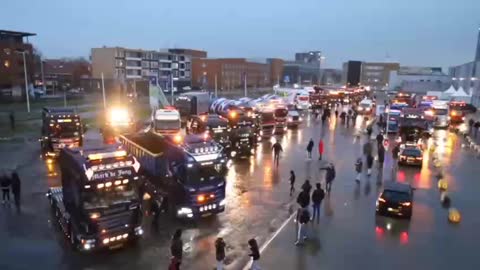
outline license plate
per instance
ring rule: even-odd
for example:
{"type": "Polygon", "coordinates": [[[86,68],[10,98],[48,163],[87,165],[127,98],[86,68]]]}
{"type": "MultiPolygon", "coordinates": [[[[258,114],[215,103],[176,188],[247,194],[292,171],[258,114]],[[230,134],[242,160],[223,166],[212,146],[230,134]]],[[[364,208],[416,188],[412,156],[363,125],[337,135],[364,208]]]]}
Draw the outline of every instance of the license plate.
{"type": "Polygon", "coordinates": [[[123,243],[118,243],[120,244],[117,244],[110,246],[109,247],[110,250],[117,249],[123,247],[123,243]]]}
{"type": "Polygon", "coordinates": [[[214,133],[222,133],[224,131],[222,130],[214,130],[214,133]]]}
{"type": "Polygon", "coordinates": [[[394,212],[397,213],[400,211],[397,209],[390,208],[386,209],[390,212],[394,212]]]}
{"type": "Polygon", "coordinates": [[[211,213],[205,213],[201,215],[203,216],[201,217],[207,217],[213,214],[211,213]]]}

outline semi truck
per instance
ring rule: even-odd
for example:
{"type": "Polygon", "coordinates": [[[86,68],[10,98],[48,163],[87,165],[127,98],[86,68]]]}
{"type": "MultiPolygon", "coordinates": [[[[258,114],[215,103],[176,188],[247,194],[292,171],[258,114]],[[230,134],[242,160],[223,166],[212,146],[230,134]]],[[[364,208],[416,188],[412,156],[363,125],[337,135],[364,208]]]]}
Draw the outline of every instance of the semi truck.
{"type": "Polygon", "coordinates": [[[158,109],[154,111],[153,115],[152,124],[152,128],[153,132],[162,135],[175,135],[180,133],[181,127],[181,118],[179,112],[173,108],[169,107],[163,109],[158,109]]]}
{"type": "Polygon", "coordinates": [[[43,157],[52,158],[58,157],[61,149],[65,147],[81,147],[83,144],[83,134],[84,129],[79,116],[72,108],[52,108],[44,107],[42,110],[42,123],[40,145],[43,157]]]}
{"type": "Polygon", "coordinates": [[[131,133],[136,131],[136,124],[134,120],[132,112],[128,108],[121,106],[115,106],[107,109],[104,114],[103,125],[101,128],[101,133],[105,144],[116,144],[118,136],[125,134],[131,133]]]}
{"type": "Polygon", "coordinates": [[[141,223],[142,214],[140,208],[140,202],[136,188],[136,184],[139,178],[140,163],[132,156],[115,146],[103,146],[102,148],[82,149],[75,149],[65,148],[60,152],[59,161],[62,186],[50,188],[47,194],[50,202],[54,218],[58,222],[59,226],[74,248],[81,251],[87,251],[105,248],[115,248],[123,245],[130,240],[135,240],[143,234],[141,223]]]}
{"type": "Polygon", "coordinates": [[[172,138],[148,132],[121,136],[120,141],[129,153],[133,154],[142,164],[142,174],[145,178],[145,183],[142,187],[142,197],[146,196],[156,201],[171,214],[179,218],[186,219],[197,218],[219,213],[225,211],[225,191],[226,157],[223,153],[222,147],[210,138],[191,134],[184,137],[177,135],[172,138]]]}
{"type": "Polygon", "coordinates": [[[237,113],[233,112],[228,116],[228,121],[230,129],[230,136],[231,146],[230,157],[247,157],[255,153],[255,147],[257,143],[258,129],[252,112],[247,112],[241,111],[237,113]]]}
{"type": "Polygon", "coordinates": [[[187,92],[189,93],[184,93],[177,97],[175,101],[175,106],[180,113],[181,119],[182,124],[185,124],[191,115],[198,115],[208,113],[209,109],[210,101],[210,95],[206,92],[187,92]]]}
{"type": "Polygon", "coordinates": [[[187,134],[195,134],[205,136],[207,136],[211,138],[222,146],[224,151],[227,156],[230,156],[231,145],[230,136],[230,132],[231,130],[229,126],[228,120],[218,115],[214,114],[206,114],[200,115],[191,116],[187,124],[186,128],[187,134]]]}
{"type": "Polygon", "coordinates": [[[450,113],[448,101],[444,100],[434,100],[432,105],[433,117],[434,117],[433,126],[436,128],[446,128],[449,126],[450,122],[450,113]]]}
{"type": "Polygon", "coordinates": [[[283,134],[285,133],[287,129],[288,111],[286,107],[282,105],[278,106],[274,109],[275,126],[275,130],[274,133],[277,134],[283,134]]]}

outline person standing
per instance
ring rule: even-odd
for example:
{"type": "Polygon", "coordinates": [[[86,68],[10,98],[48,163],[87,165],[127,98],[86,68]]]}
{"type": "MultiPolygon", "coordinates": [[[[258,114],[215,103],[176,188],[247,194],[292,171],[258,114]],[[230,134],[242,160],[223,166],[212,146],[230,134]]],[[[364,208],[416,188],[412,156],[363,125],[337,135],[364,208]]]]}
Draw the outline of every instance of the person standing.
{"type": "Polygon", "coordinates": [[[7,201],[7,204],[10,200],[10,192],[11,180],[5,173],[2,176],[1,180],[0,178],[0,184],[2,191],[2,202],[4,205],[7,201]]]}
{"type": "Polygon", "coordinates": [[[324,143],[322,138],[321,137],[318,144],[319,160],[322,160],[322,158],[324,151],[324,143]]]}
{"type": "Polygon", "coordinates": [[[380,146],[379,144],[378,151],[378,156],[379,170],[382,170],[383,169],[383,165],[385,156],[385,149],[382,143],[380,146]]]}
{"type": "Polygon", "coordinates": [[[226,245],[223,239],[224,238],[218,237],[215,242],[216,258],[216,269],[219,270],[223,270],[223,265],[225,258],[225,249],[226,245]]]}
{"type": "Polygon", "coordinates": [[[372,155],[372,145],[370,141],[368,140],[363,146],[363,153],[365,156],[372,155]]]}
{"type": "Polygon", "coordinates": [[[309,180],[307,179],[302,186],[302,190],[306,191],[307,194],[310,195],[310,192],[312,188],[312,185],[311,185],[309,180]]]}
{"type": "Polygon", "coordinates": [[[311,138],[308,144],[306,149],[307,151],[307,157],[310,159],[312,159],[312,151],[314,146],[314,142],[312,138],[311,138]]]}
{"type": "Polygon", "coordinates": [[[376,135],[377,146],[379,147],[383,144],[384,138],[384,137],[382,133],[383,132],[379,132],[377,136],[376,135]]]}
{"type": "Polygon", "coordinates": [[[292,196],[295,190],[295,186],[294,188],[296,178],[295,174],[293,170],[291,170],[290,173],[290,179],[289,177],[290,185],[290,196],[292,196]]]}
{"type": "Polygon", "coordinates": [[[360,183],[361,175],[363,164],[362,158],[358,158],[355,164],[355,170],[357,174],[355,180],[358,183],[360,183]]]}
{"type": "Polygon", "coordinates": [[[321,203],[325,196],[325,192],[324,191],[321,187],[321,184],[319,183],[316,184],[316,189],[314,190],[312,194],[313,212],[312,220],[315,220],[316,217],[317,221],[317,225],[319,223],[320,209],[321,203]]]}
{"type": "Polygon", "coordinates": [[[476,121],[474,124],[474,137],[476,140],[478,132],[478,131],[480,128],[480,121],[476,121]]]}
{"type": "Polygon", "coordinates": [[[274,162],[278,168],[279,162],[280,153],[283,152],[283,149],[281,145],[277,140],[274,145],[273,144],[272,149],[274,153],[274,162]]]}
{"type": "Polygon", "coordinates": [[[392,156],[393,162],[392,167],[392,171],[395,172],[397,168],[398,164],[398,158],[400,151],[400,149],[399,144],[396,144],[392,150],[392,156]]]}
{"type": "Polygon", "coordinates": [[[367,165],[367,176],[371,176],[371,171],[373,164],[374,159],[372,155],[367,155],[366,159],[367,165]]]}
{"type": "Polygon", "coordinates": [[[250,253],[249,255],[252,259],[251,270],[260,270],[259,264],[260,254],[257,241],[253,238],[249,240],[248,243],[250,249],[250,253]]]}
{"type": "Polygon", "coordinates": [[[182,230],[181,229],[177,229],[174,234],[171,241],[170,252],[171,250],[171,261],[170,265],[169,270],[179,270],[181,264],[183,252],[183,242],[181,238],[182,234],[182,230]]]}
{"type": "Polygon", "coordinates": [[[15,131],[15,116],[13,111],[11,111],[9,115],[10,125],[12,131],[15,131]]]}
{"type": "Polygon", "coordinates": [[[371,137],[373,130],[371,125],[368,125],[366,129],[367,133],[367,139],[370,140],[371,138],[371,137]]]}
{"type": "Polygon", "coordinates": [[[472,134],[473,128],[473,126],[475,122],[473,119],[474,118],[470,118],[468,122],[469,126],[469,134],[472,134]]]}
{"type": "Polygon", "coordinates": [[[326,189],[330,194],[331,190],[332,184],[336,176],[336,173],[334,165],[331,162],[328,167],[326,169],[326,189]]]}
{"type": "Polygon", "coordinates": [[[20,207],[21,189],[21,183],[20,179],[16,170],[14,170],[11,176],[11,187],[14,198],[14,201],[17,208],[18,210],[20,207]]]}

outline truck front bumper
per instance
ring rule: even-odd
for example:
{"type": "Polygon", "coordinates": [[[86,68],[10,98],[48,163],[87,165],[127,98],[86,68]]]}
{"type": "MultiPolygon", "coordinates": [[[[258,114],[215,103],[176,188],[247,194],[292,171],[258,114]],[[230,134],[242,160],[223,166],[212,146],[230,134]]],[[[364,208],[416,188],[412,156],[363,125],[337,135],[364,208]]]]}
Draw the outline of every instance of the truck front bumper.
{"type": "Polygon", "coordinates": [[[213,214],[217,214],[225,211],[225,199],[222,199],[222,200],[214,202],[208,203],[198,206],[182,206],[177,208],[177,211],[176,216],[179,218],[188,218],[186,219],[199,218],[209,216],[213,214]]]}

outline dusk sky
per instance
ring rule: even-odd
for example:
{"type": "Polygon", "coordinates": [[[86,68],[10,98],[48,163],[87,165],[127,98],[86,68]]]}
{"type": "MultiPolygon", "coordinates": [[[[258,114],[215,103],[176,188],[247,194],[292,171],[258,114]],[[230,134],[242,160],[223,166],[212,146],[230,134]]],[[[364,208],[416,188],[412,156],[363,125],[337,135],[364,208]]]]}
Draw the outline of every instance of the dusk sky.
{"type": "Polygon", "coordinates": [[[321,50],[326,57],[326,66],[340,68],[343,61],[350,60],[381,61],[399,61],[402,65],[435,66],[447,67],[473,60],[480,19],[480,0],[405,0],[401,1],[385,0],[249,0],[235,1],[205,0],[201,1],[123,0],[16,0],[2,2],[2,15],[0,19],[0,29],[23,31],[38,33],[31,40],[41,51],[46,58],[88,56],[92,47],[115,46],[149,49],[175,47],[204,49],[208,51],[210,57],[240,57],[253,58],[276,57],[291,59],[296,51],[321,50]]]}

